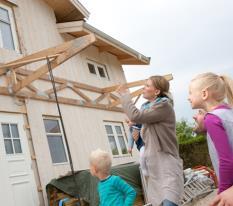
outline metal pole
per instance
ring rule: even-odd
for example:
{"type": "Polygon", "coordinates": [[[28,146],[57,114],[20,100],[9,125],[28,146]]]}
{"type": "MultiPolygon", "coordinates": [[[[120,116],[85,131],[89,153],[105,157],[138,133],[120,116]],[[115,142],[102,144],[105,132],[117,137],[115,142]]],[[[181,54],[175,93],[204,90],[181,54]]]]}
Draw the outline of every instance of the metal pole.
{"type": "MultiPolygon", "coordinates": [[[[76,180],[75,175],[74,169],[73,162],[68,141],[64,125],[63,118],[61,112],[59,103],[57,95],[57,91],[56,88],[53,74],[51,66],[51,63],[48,57],[47,58],[47,64],[51,81],[52,84],[55,97],[55,99],[59,115],[59,116],[61,123],[64,136],[66,146],[68,155],[68,158],[71,170],[72,175],[74,179],[74,184],[76,188],[77,186],[77,190],[78,192],[78,184],[76,180]]],[[[81,206],[81,201],[80,197],[77,191],[77,196],[78,200],[79,201],[78,206],[81,206]]]]}

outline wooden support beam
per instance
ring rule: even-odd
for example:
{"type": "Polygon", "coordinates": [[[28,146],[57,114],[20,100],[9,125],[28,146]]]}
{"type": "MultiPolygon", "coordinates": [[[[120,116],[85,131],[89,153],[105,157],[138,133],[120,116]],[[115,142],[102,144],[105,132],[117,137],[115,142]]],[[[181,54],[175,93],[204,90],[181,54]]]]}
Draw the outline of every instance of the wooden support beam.
{"type": "MultiPolygon", "coordinates": [[[[56,77],[54,77],[55,83],[59,83],[62,84],[67,82],[67,84],[72,84],[76,87],[80,89],[86,90],[89,91],[98,93],[102,93],[102,89],[100,88],[99,88],[89,85],[82,83],[80,83],[73,81],[62,78],[56,77]]],[[[32,71],[31,71],[23,69],[18,69],[16,73],[24,76],[28,76],[34,72],[32,71]]],[[[46,81],[51,82],[49,75],[45,74],[38,78],[41,80],[42,80],[46,81]]]]}
{"type": "MultiPolygon", "coordinates": [[[[55,59],[51,61],[51,68],[53,69],[55,68],[67,60],[86,48],[96,41],[96,39],[94,35],[93,34],[89,34],[89,35],[84,36],[76,39],[72,41],[72,43],[69,48],[55,59]]],[[[40,67],[30,75],[21,81],[14,85],[13,90],[15,93],[17,92],[32,82],[48,72],[48,68],[46,63],[45,65],[44,65],[40,67]]]]}
{"type": "MultiPolygon", "coordinates": [[[[146,81],[147,80],[138,80],[140,81],[136,81],[128,83],[125,84],[127,88],[135,87],[144,85],[146,81]]],[[[102,89],[102,91],[103,93],[112,92],[116,90],[120,85],[121,84],[109,87],[106,87],[102,89]]],[[[167,74],[169,75],[164,75],[165,78],[169,81],[173,79],[173,78],[172,74],[167,74]]]]}
{"type": "Polygon", "coordinates": [[[4,65],[2,65],[0,66],[0,70],[2,69],[6,69],[12,66],[9,65],[13,65],[15,66],[18,64],[16,63],[21,64],[22,62],[26,62],[29,61],[33,59],[37,59],[44,58],[48,56],[52,57],[51,58],[56,56],[65,51],[73,45],[73,41],[75,40],[71,40],[71,41],[66,42],[57,46],[42,50],[26,56],[22,58],[12,61],[4,65]]]}
{"type": "MultiPolygon", "coordinates": [[[[56,90],[57,92],[62,90],[66,88],[67,86],[67,84],[65,83],[63,84],[59,84],[61,85],[56,86],[56,90]]],[[[52,87],[51,89],[49,89],[46,91],[44,92],[49,95],[54,93],[54,91],[52,87]]]]}
{"type": "MultiPolygon", "coordinates": [[[[33,92],[37,93],[38,91],[38,89],[31,84],[30,84],[26,87],[33,92]]],[[[16,74],[16,78],[21,81],[23,78],[21,76],[17,75],[16,74]]]]}
{"type": "MultiPolygon", "coordinates": [[[[7,71],[7,69],[14,69],[25,65],[28,64],[44,60],[48,59],[47,58],[47,56],[42,57],[36,58],[31,59],[18,62],[14,63],[9,63],[2,66],[0,66],[0,69],[4,71],[1,72],[7,71]]],[[[49,59],[58,57],[61,54],[56,54],[54,55],[48,56],[49,59]]]]}
{"type": "Polygon", "coordinates": [[[111,99],[115,100],[115,101],[119,99],[119,97],[111,93],[109,93],[111,99]]]}
{"type": "MultiPolygon", "coordinates": [[[[59,103],[69,105],[84,107],[97,109],[111,111],[119,112],[123,112],[122,108],[114,107],[109,108],[107,105],[101,104],[94,104],[91,102],[84,102],[77,99],[73,99],[64,97],[58,97],[58,99],[59,103]]],[[[53,98],[51,98],[40,96],[34,93],[28,92],[23,91],[25,92],[20,91],[14,96],[21,98],[30,98],[36,100],[50,102],[54,102],[55,104],[55,99],[53,98]]],[[[0,94],[9,96],[10,95],[7,88],[5,87],[0,87],[0,94]]]]}
{"type": "Polygon", "coordinates": [[[102,94],[94,100],[95,103],[99,103],[101,101],[106,97],[106,93],[102,94]]]}
{"type": "MultiPolygon", "coordinates": [[[[142,88],[140,89],[139,89],[135,91],[130,94],[132,99],[134,97],[135,97],[141,94],[142,94],[143,90],[143,88],[142,88]]],[[[121,102],[120,98],[119,100],[117,100],[113,102],[109,105],[110,109],[112,107],[114,107],[120,104],[121,102]]]]}
{"type": "Polygon", "coordinates": [[[89,102],[93,101],[92,100],[77,88],[73,86],[74,87],[70,87],[73,91],[86,101],[89,102]]]}

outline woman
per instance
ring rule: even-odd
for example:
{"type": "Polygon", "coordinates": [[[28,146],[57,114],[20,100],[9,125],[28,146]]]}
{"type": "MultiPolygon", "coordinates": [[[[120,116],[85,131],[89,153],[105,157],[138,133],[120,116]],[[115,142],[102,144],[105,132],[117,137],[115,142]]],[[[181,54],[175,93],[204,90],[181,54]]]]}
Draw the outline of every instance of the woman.
{"type": "Polygon", "coordinates": [[[147,81],[143,91],[143,96],[147,101],[144,105],[144,110],[138,110],[132,102],[129,91],[123,85],[118,88],[118,92],[121,97],[122,104],[124,111],[131,121],[143,124],[142,132],[142,136],[145,146],[144,156],[148,170],[147,192],[149,202],[154,206],[175,206],[179,205],[179,201],[181,198],[183,191],[183,172],[182,161],[179,156],[177,139],[176,138],[176,124],[175,115],[172,104],[172,100],[169,94],[169,83],[163,76],[152,76],[147,81]]]}

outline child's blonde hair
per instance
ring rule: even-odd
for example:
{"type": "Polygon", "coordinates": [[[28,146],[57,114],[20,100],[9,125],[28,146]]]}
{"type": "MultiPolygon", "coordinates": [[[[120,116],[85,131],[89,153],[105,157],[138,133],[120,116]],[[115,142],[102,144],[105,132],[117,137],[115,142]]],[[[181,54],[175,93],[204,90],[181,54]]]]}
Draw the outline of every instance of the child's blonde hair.
{"type": "Polygon", "coordinates": [[[228,103],[232,106],[233,106],[233,79],[225,75],[219,75],[212,73],[209,72],[207,73],[200,74],[191,81],[197,83],[200,90],[205,89],[211,91],[212,95],[215,100],[221,102],[225,100],[223,99],[227,98],[228,103]]]}
{"type": "Polygon", "coordinates": [[[109,174],[110,172],[111,167],[112,163],[111,157],[109,153],[100,149],[98,149],[96,150],[91,152],[90,159],[90,164],[95,166],[99,173],[100,172],[105,174],[109,174]]]}

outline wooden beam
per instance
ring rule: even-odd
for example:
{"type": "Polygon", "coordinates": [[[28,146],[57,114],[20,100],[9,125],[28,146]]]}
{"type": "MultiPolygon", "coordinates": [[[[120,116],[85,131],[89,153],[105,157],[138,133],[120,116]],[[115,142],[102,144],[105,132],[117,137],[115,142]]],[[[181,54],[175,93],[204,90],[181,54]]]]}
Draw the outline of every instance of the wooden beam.
{"type": "MultiPolygon", "coordinates": [[[[43,57],[37,58],[33,58],[28,60],[26,60],[14,63],[9,63],[2,66],[0,66],[0,69],[4,71],[7,71],[7,69],[14,69],[25,65],[28,64],[40,61],[45,60],[47,59],[47,56],[43,57]]],[[[49,56],[48,57],[49,58],[55,58],[59,56],[61,54],[57,54],[49,56]]]]}
{"type": "MultiPolygon", "coordinates": [[[[89,85],[82,83],[80,83],[73,81],[58,77],[54,77],[55,83],[57,83],[64,84],[62,83],[72,84],[76,87],[80,89],[81,89],[93,92],[100,93],[103,91],[101,90],[103,89],[99,88],[89,85]]],[[[32,71],[31,71],[23,69],[17,69],[17,74],[23,75],[24,76],[28,76],[34,72],[32,71]]],[[[41,80],[42,80],[46,81],[51,82],[49,75],[45,74],[38,78],[41,80]]]]}
{"type": "Polygon", "coordinates": [[[116,101],[117,99],[118,101],[119,97],[111,93],[109,93],[110,97],[111,98],[116,101]]]}
{"type": "MultiPolygon", "coordinates": [[[[91,34],[76,39],[72,41],[72,43],[69,48],[55,59],[51,61],[51,68],[53,69],[55,68],[67,60],[75,55],[89,46],[93,43],[94,43],[96,39],[94,35],[92,34],[91,34]]],[[[48,68],[46,63],[45,65],[44,65],[40,67],[30,75],[18,83],[14,85],[13,90],[15,93],[17,92],[32,82],[48,72],[48,68]]]]}
{"type": "MultiPolygon", "coordinates": [[[[65,83],[63,84],[59,84],[61,85],[56,86],[56,90],[57,92],[62,90],[66,88],[67,86],[67,84],[65,83]]],[[[52,87],[51,89],[49,89],[46,91],[44,92],[49,95],[53,93],[54,93],[54,91],[52,87]]]]}
{"type": "MultiPolygon", "coordinates": [[[[123,110],[122,109],[117,107],[113,107],[109,108],[107,105],[101,104],[94,104],[91,102],[84,102],[77,99],[74,99],[62,97],[58,97],[58,99],[59,103],[69,105],[84,107],[97,109],[110,111],[121,112],[122,114],[123,110]]],[[[14,96],[25,99],[30,98],[36,100],[50,102],[54,102],[55,104],[55,99],[53,98],[51,98],[40,96],[34,93],[24,91],[20,91],[14,96]]],[[[4,95],[8,96],[10,95],[7,88],[5,87],[0,87],[0,95],[4,95]]]]}
{"type": "MultiPolygon", "coordinates": [[[[127,88],[130,88],[144,85],[147,79],[143,80],[141,80],[128,83],[125,84],[127,88]]],[[[112,92],[116,90],[120,85],[121,84],[113,86],[103,88],[102,91],[104,93],[108,92],[112,92]]],[[[164,75],[165,78],[169,81],[173,79],[173,78],[172,74],[167,74],[169,75],[164,75]]]]}
{"type": "MultiPolygon", "coordinates": [[[[130,94],[132,99],[134,97],[135,97],[141,94],[142,94],[143,90],[143,88],[142,88],[140,89],[139,89],[135,91],[130,94]]],[[[121,100],[120,99],[113,102],[109,105],[110,109],[112,107],[118,106],[117,105],[121,104],[121,100]]]]}
{"type": "MultiPolygon", "coordinates": [[[[30,84],[26,87],[33,92],[38,92],[38,89],[31,84],[30,84]]],[[[16,78],[21,81],[23,78],[21,76],[17,75],[16,74],[16,78]]]]}
{"type": "Polygon", "coordinates": [[[9,67],[5,65],[15,64],[13,65],[16,65],[18,63],[32,60],[32,59],[36,59],[43,58],[47,56],[51,56],[59,54],[65,51],[73,45],[73,41],[75,40],[71,40],[71,41],[66,42],[54,47],[53,47],[39,51],[21,58],[10,62],[4,65],[2,65],[1,64],[0,69],[4,68],[8,68],[9,67]]]}
{"type": "Polygon", "coordinates": [[[106,96],[106,93],[102,94],[93,101],[97,103],[98,103],[103,100],[106,96]]]}
{"type": "Polygon", "coordinates": [[[75,87],[70,87],[73,91],[86,101],[89,102],[93,101],[92,100],[77,88],[75,87]]]}

